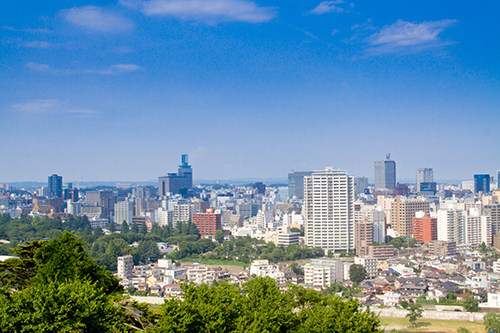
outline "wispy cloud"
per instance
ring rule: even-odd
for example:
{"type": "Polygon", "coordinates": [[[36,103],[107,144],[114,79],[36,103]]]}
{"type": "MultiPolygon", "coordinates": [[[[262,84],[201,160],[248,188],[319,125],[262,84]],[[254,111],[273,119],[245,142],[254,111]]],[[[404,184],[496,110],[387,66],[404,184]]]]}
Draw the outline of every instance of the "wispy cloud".
{"type": "Polygon", "coordinates": [[[35,114],[39,114],[54,111],[58,109],[62,104],[59,100],[53,99],[39,99],[35,100],[11,105],[13,109],[23,112],[28,113],[35,114]]]}
{"type": "Polygon", "coordinates": [[[130,30],[134,26],[132,21],[121,15],[105,9],[93,6],[87,6],[83,7],[77,7],[61,11],[62,16],[66,19],[66,21],[78,27],[97,32],[104,33],[118,33],[130,30]]]}
{"type": "Polygon", "coordinates": [[[134,64],[121,64],[113,65],[107,68],[103,69],[60,69],[54,68],[48,65],[39,63],[29,62],[26,66],[31,70],[35,72],[43,72],[51,74],[61,74],[65,75],[76,74],[86,74],[109,75],[116,75],[133,72],[143,68],[134,64]]]}
{"type": "Polygon", "coordinates": [[[446,45],[450,43],[444,41],[439,38],[439,34],[445,29],[457,23],[457,20],[447,20],[415,23],[399,20],[391,25],[383,27],[379,32],[369,36],[366,40],[370,46],[367,48],[367,53],[371,55],[402,52],[415,52],[424,49],[446,45]]]}
{"type": "Polygon", "coordinates": [[[100,112],[88,109],[76,109],[74,110],[69,110],[66,112],[76,114],[88,115],[93,114],[97,114],[100,112]]]}
{"type": "Polygon", "coordinates": [[[29,48],[35,48],[46,49],[51,47],[51,43],[43,41],[28,41],[24,43],[24,47],[25,46],[29,48]]]}
{"type": "Polygon", "coordinates": [[[275,17],[275,8],[271,7],[261,7],[251,1],[243,0],[154,0],[148,1],[126,0],[120,0],[120,3],[128,7],[138,9],[147,16],[170,16],[185,20],[201,21],[211,24],[222,22],[238,21],[243,22],[257,23],[269,21],[275,17]]]}
{"type": "Polygon", "coordinates": [[[335,5],[343,4],[345,2],[342,0],[334,0],[332,1],[324,1],[320,3],[317,7],[310,11],[311,14],[322,14],[336,12],[343,12],[344,8],[335,5]]]}

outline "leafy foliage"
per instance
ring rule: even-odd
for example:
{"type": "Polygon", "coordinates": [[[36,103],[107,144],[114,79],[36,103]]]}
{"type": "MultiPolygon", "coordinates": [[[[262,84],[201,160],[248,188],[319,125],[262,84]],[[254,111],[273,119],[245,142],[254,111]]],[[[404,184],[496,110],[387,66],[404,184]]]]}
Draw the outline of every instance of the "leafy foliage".
{"type": "Polygon", "coordinates": [[[354,264],[349,267],[350,280],[355,283],[359,283],[365,279],[367,274],[366,271],[365,267],[359,264],[354,264]]]}
{"type": "Polygon", "coordinates": [[[500,330],[500,314],[498,313],[492,312],[488,312],[484,317],[484,324],[487,331],[492,331],[499,332],[500,330]]]}
{"type": "Polygon", "coordinates": [[[173,299],[168,300],[162,307],[158,325],[152,332],[298,332],[378,332],[380,323],[378,319],[373,313],[361,311],[356,301],[345,301],[331,295],[325,296],[313,290],[291,285],[290,290],[282,294],[273,279],[257,277],[247,282],[243,288],[243,294],[236,287],[223,282],[216,286],[203,285],[199,286],[189,285],[184,286],[184,301],[173,299]]]}
{"type": "Polygon", "coordinates": [[[422,315],[423,310],[421,305],[419,304],[413,303],[411,304],[410,304],[408,309],[408,313],[406,316],[412,324],[415,328],[416,326],[416,321],[423,316],[422,315]]]}

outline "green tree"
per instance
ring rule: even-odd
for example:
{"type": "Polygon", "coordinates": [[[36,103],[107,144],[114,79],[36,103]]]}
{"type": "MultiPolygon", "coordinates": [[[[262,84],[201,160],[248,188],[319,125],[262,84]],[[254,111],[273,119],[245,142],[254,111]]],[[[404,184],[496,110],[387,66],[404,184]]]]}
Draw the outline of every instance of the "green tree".
{"type": "Polygon", "coordinates": [[[484,317],[484,324],[487,331],[500,332],[500,313],[490,312],[488,312],[484,317]]]}
{"type": "Polygon", "coordinates": [[[358,284],[366,278],[366,271],[365,267],[359,264],[352,264],[349,269],[350,279],[354,283],[358,284]]]}
{"type": "Polygon", "coordinates": [[[112,220],[107,226],[109,230],[109,231],[114,232],[116,231],[116,225],[112,220]]]}
{"type": "Polygon", "coordinates": [[[457,329],[457,333],[471,333],[471,331],[464,327],[460,327],[457,329]]]}
{"type": "Polygon", "coordinates": [[[422,315],[423,310],[421,304],[411,303],[408,309],[408,313],[405,317],[409,318],[410,323],[415,327],[416,327],[416,321],[423,316],[422,315]]]}
{"type": "Polygon", "coordinates": [[[123,220],[122,224],[121,225],[121,232],[122,234],[130,232],[129,231],[129,227],[127,222],[125,221],[127,220],[123,220]]]}
{"type": "Polygon", "coordinates": [[[215,236],[215,240],[220,243],[222,243],[224,240],[225,235],[223,231],[221,230],[216,230],[215,236]]]}
{"type": "Polygon", "coordinates": [[[130,230],[131,233],[138,233],[139,231],[138,227],[136,223],[131,223],[130,230]]]}
{"type": "Polygon", "coordinates": [[[475,312],[479,311],[478,301],[473,298],[475,297],[471,296],[468,296],[470,297],[465,298],[464,303],[464,308],[469,312],[475,312]]]}
{"type": "Polygon", "coordinates": [[[400,302],[401,307],[405,308],[404,309],[408,308],[409,304],[407,301],[404,300],[400,302]]]}
{"type": "Polygon", "coordinates": [[[146,234],[147,232],[147,228],[146,223],[142,223],[140,230],[141,235],[142,234],[146,234]]]}

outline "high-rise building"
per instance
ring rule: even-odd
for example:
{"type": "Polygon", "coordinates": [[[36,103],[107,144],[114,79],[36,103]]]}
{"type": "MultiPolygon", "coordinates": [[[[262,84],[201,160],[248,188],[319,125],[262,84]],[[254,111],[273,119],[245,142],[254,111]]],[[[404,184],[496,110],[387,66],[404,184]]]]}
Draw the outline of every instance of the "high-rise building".
{"type": "Polygon", "coordinates": [[[291,198],[295,197],[298,199],[303,199],[304,197],[304,177],[306,176],[310,176],[312,172],[306,172],[302,171],[304,172],[295,172],[288,174],[288,196],[291,198]]]}
{"type": "Polygon", "coordinates": [[[193,173],[192,168],[188,163],[188,155],[184,153],[181,157],[181,164],[179,167],[178,171],[178,175],[186,178],[186,181],[185,186],[188,190],[192,190],[193,184],[193,173]]]}
{"type": "Polygon", "coordinates": [[[395,161],[390,160],[390,154],[386,154],[386,160],[382,161],[374,161],[375,171],[375,189],[377,190],[386,189],[391,190],[396,187],[396,166],[395,161]]]}
{"type": "Polygon", "coordinates": [[[416,192],[418,192],[422,191],[421,187],[421,183],[430,183],[434,182],[433,173],[433,169],[431,168],[418,168],[416,171],[416,192]]]}
{"type": "Polygon", "coordinates": [[[417,212],[415,217],[413,219],[413,236],[417,241],[421,241],[426,244],[432,241],[437,240],[437,218],[432,218],[428,215],[423,212],[417,212]]]}
{"type": "Polygon", "coordinates": [[[253,187],[254,191],[258,194],[260,194],[264,195],[266,191],[266,185],[262,182],[255,182],[253,185],[253,187]]]}
{"type": "Polygon", "coordinates": [[[373,222],[363,221],[364,222],[355,223],[355,241],[356,255],[360,256],[364,256],[368,255],[369,246],[373,244],[373,237],[374,227],[373,222]]]}
{"type": "Polygon", "coordinates": [[[490,191],[490,175],[488,174],[475,174],[474,177],[474,193],[482,192],[485,193],[489,193],[490,191]]]}
{"type": "Polygon", "coordinates": [[[188,163],[188,154],[183,154],[181,160],[182,164],[179,166],[178,173],[168,173],[167,176],[163,176],[158,178],[158,196],[165,196],[169,193],[174,194],[185,194],[192,189],[192,167],[188,163]]]}
{"type": "Polygon", "coordinates": [[[58,176],[57,174],[53,174],[53,175],[48,177],[48,197],[51,198],[61,198],[63,197],[63,193],[62,186],[63,188],[62,176],[58,176]]]}
{"type": "Polygon", "coordinates": [[[209,235],[214,239],[215,238],[215,234],[217,230],[222,230],[222,221],[221,214],[215,213],[213,209],[207,209],[205,213],[198,213],[192,214],[192,219],[196,226],[202,238],[203,238],[209,235]]]}
{"type": "Polygon", "coordinates": [[[465,212],[465,233],[466,243],[470,245],[474,248],[480,246],[483,242],[488,246],[492,244],[492,234],[491,217],[487,215],[481,215],[479,209],[473,208],[465,212]]]}
{"type": "Polygon", "coordinates": [[[416,215],[415,216],[416,212],[422,211],[429,215],[430,211],[430,203],[425,199],[421,198],[413,199],[409,199],[405,197],[401,196],[397,196],[395,201],[391,204],[391,224],[392,228],[396,230],[401,236],[410,238],[413,237],[413,219],[416,215]]]}
{"type": "Polygon", "coordinates": [[[368,178],[364,177],[355,177],[354,180],[354,187],[355,195],[363,194],[366,192],[364,191],[368,189],[368,178]]]}
{"type": "Polygon", "coordinates": [[[460,209],[451,207],[447,208],[438,210],[437,224],[438,234],[438,241],[448,241],[453,242],[457,245],[466,244],[465,226],[465,222],[464,211],[460,209]]]}
{"type": "Polygon", "coordinates": [[[121,201],[114,204],[114,220],[116,224],[120,224],[121,225],[125,220],[129,225],[132,223],[133,219],[133,214],[134,202],[128,201],[121,201]]]}
{"type": "Polygon", "coordinates": [[[354,177],[348,176],[346,171],[335,171],[331,168],[327,168],[323,171],[315,171],[309,176],[304,176],[304,196],[303,213],[305,225],[305,235],[306,245],[313,247],[319,247],[333,252],[350,251],[354,250],[354,177]]]}
{"type": "Polygon", "coordinates": [[[117,260],[117,277],[120,279],[126,280],[132,277],[133,275],[133,271],[134,267],[133,258],[130,254],[126,256],[118,257],[117,260]]]}

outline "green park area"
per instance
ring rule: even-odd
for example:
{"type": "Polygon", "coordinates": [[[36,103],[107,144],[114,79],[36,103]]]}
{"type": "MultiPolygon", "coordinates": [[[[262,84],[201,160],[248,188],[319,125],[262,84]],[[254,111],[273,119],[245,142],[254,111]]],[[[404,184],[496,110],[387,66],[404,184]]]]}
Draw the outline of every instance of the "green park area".
{"type": "Polygon", "coordinates": [[[381,324],[386,330],[386,332],[390,332],[392,330],[404,332],[429,332],[452,333],[461,333],[460,328],[463,327],[471,333],[484,333],[486,330],[483,322],[474,322],[466,321],[448,320],[426,319],[419,319],[416,323],[417,327],[412,327],[408,318],[379,317],[381,324]]]}

